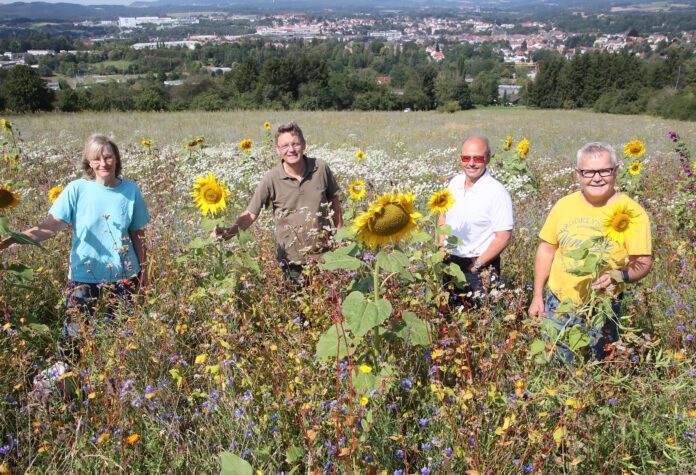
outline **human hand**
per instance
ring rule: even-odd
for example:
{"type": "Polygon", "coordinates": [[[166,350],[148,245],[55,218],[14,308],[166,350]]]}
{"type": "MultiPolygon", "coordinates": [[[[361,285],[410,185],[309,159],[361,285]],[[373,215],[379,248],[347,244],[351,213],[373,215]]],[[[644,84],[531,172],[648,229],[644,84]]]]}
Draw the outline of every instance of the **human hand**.
{"type": "Polygon", "coordinates": [[[225,240],[229,239],[229,228],[220,227],[216,227],[209,235],[211,239],[217,240],[221,239],[225,240]]]}
{"type": "Polygon", "coordinates": [[[545,311],[544,303],[542,297],[534,297],[531,302],[528,310],[528,314],[533,317],[537,317],[542,315],[545,311]]]}
{"type": "Polygon", "coordinates": [[[591,288],[597,291],[601,291],[605,290],[609,287],[615,283],[611,277],[610,272],[604,272],[595,280],[591,284],[591,288]]]}

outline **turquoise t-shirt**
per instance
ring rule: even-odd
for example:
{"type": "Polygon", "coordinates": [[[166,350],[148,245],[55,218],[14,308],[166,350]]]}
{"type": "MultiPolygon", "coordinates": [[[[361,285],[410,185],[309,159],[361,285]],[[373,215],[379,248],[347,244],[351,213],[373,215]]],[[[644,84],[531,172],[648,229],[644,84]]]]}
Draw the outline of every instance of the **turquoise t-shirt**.
{"type": "Polygon", "coordinates": [[[72,245],[69,276],[71,280],[84,283],[115,282],[121,279],[130,278],[140,272],[140,266],[128,232],[140,230],[151,220],[141,193],[136,185],[124,179],[118,187],[110,188],[92,180],[79,179],[70,183],[63,191],[49,210],[49,214],[72,226],[72,245]]]}

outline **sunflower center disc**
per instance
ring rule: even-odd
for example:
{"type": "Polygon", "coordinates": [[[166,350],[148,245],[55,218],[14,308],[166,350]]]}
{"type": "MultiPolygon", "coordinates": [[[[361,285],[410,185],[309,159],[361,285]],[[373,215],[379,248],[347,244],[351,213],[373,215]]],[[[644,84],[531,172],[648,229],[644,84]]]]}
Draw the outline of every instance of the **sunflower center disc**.
{"type": "Polygon", "coordinates": [[[5,190],[0,190],[0,209],[3,209],[7,207],[12,204],[13,200],[11,193],[5,190]]]}
{"type": "Polygon", "coordinates": [[[203,193],[204,198],[207,203],[212,204],[216,203],[220,200],[222,196],[219,190],[217,190],[213,188],[206,188],[203,193]]]}
{"type": "Polygon", "coordinates": [[[618,232],[623,232],[627,229],[629,222],[629,221],[625,215],[620,215],[615,218],[614,217],[614,222],[612,224],[613,229],[618,232]]]}
{"type": "Polygon", "coordinates": [[[397,233],[407,226],[410,220],[410,215],[401,207],[395,204],[389,203],[384,206],[382,215],[374,218],[372,229],[373,229],[375,234],[382,236],[390,236],[397,233]]]}

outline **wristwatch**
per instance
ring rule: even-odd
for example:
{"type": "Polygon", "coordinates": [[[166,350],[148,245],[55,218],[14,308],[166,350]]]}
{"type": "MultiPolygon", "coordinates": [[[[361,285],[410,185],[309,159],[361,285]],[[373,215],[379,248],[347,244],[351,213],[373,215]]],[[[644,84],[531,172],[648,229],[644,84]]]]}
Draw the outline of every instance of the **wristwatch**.
{"type": "Polygon", "coordinates": [[[620,270],[623,282],[626,283],[630,282],[629,281],[629,273],[627,268],[622,268],[620,270]]]}
{"type": "Polygon", "coordinates": [[[474,261],[473,266],[476,270],[480,270],[483,266],[483,264],[478,258],[474,261]]]}

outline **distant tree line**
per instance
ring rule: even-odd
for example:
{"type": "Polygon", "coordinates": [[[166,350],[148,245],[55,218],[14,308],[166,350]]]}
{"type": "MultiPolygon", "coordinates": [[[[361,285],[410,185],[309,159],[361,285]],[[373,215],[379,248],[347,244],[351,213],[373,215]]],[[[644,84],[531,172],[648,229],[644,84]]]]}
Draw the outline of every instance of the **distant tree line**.
{"type": "Polygon", "coordinates": [[[528,87],[528,105],[541,108],[590,108],[598,112],[629,114],[648,113],[664,117],[685,120],[696,120],[696,58],[693,45],[688,47],[672,44],[664,47],[655,54],[644,60],[627,53],[614,54],[597,52],[575,55],[570,61],[558,54],[548,55],[540,63],[537,77],[528,87]]]}

